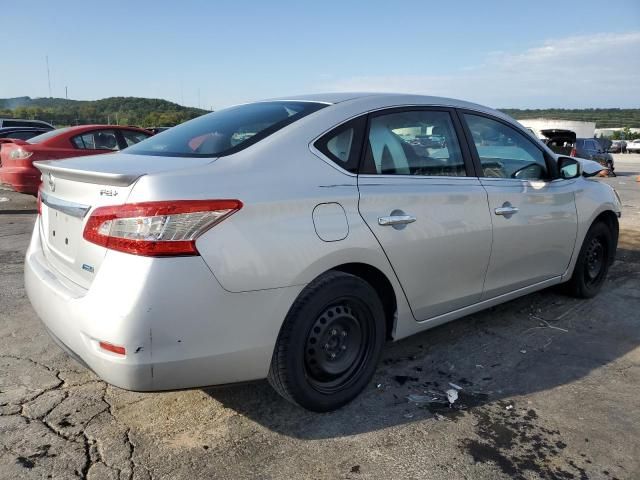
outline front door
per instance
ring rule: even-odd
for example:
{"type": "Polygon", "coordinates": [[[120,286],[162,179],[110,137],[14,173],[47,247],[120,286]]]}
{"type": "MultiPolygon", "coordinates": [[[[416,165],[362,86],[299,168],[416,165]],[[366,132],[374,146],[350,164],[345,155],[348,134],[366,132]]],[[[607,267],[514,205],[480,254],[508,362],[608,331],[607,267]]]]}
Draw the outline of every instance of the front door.
{"type": "Polygon", "coordinates": [[[566,271],[572,255],[577,231],[577,218],[574,194],[574,180],[554,179],[552,159],[547,157],[543,149],[532,140],[505,122],[480,114],[467,112],[462,115],[466,123],[467,133],[472,140],[472,152],[481,172],[480,180],[488,195],[490,214],[493,225],[493,240],[491,258],[486,278],[483,299],[487,299],[561,275],[566,271]]]}
{"type": "Polygon", "coordinates": [[[398,277],[416,319],[422,321],[470,305],[480,300],[491,247],[491,223],[485,190],[474,173],[466,145],[459,141],[463,132],[451,110],[406,108],[387,110],[370,115],[365,145],[366,149],[358,178],[361,215],[381,245],[398,277]]]}

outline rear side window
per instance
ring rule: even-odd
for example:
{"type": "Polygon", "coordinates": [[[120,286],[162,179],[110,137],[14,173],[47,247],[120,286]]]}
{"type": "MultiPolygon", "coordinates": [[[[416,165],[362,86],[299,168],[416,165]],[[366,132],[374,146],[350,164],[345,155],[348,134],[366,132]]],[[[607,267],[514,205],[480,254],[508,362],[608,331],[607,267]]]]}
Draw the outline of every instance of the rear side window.
{"type": "Polygon", "coordinates": [[[316,148],[340,167],[352,173],[357,173],[363,137],[363,133],[366,126],[366,117],[361,117],[339,126],[322,137],[313,144],[316,148]]]}
{"type": "Polygon", "coordinates": [[[180,157],[215,157],[229,155],[242,150],[290,124],[326,106],[326,104],[312,102],[286,101],[274,101],[242,105],[225,109],[205,115],[179,125],[128,148],[127,153],[146,155],[154,155],[180,157]]]}
{"type": "Polygon", "coordinates": [[[119,150],[119,147],[115,131],[113,130],[98,130],[89,132],[76,136],[71,139],[72,144],[78,149],[95,150],[110,150],[114,151],[119,150]]]}
{"type": "Polygon", "coordinates": [[[368,135],[367,150],[361,172],[369,174],[434,176],[466,176],[464,161],[450,114],[445,111],[416,110],[376,115],[371,118],[368,135]]]}

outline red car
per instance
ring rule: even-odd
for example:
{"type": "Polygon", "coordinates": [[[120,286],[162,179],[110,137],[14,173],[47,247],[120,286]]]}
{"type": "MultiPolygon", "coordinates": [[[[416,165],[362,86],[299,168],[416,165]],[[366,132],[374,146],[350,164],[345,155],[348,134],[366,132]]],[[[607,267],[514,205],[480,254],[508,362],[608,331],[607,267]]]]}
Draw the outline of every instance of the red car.
{"type": "Polygon", "coordinates": [[[0,139],[0,183],[5,184],[17,192],[36,195],[40,184],[40,172],[31,163],[37,160],[52,160],[73,157],[108,153],[121,150],[152,136],[151,132],[140,128],[109,125],[84,125],[53,130],[37,136],[25,141],[17,139],[0,139]]]}

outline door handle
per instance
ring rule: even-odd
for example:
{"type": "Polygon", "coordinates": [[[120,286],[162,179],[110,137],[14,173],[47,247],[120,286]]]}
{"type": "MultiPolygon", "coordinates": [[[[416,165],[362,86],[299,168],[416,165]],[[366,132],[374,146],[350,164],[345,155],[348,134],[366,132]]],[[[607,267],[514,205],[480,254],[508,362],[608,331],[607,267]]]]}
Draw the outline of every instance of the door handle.
{"type": "Polygon", "coordinates": [[[411,215],[393,215],[381,217],[378,217],[378,224],[381,226],[391,226],[404,225],[412,223],[416,221],[416,217],[411,215]]]}
{"type": "Polygon", "coordinates": [[[501,207],[495,208],[495,214],[497,215],[504,216],[508,217],[516,213],[520,210],[516,207],[510,206],[503,206],[501,207]]]}

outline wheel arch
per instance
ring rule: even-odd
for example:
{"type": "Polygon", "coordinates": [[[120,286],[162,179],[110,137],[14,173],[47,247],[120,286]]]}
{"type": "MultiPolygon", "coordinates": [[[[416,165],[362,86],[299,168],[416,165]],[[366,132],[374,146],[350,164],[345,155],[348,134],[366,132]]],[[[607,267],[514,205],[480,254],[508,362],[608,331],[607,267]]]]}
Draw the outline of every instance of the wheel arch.
{"type": "Polygon", "coordinates": [[[592,222],[590,227],[595,224],[599,222],[603,222],[608,226],[611,231],[613,237],[614,253],[611,257],[610,261],[612,264],[615,259],[615,251],[617,247],[619,232],[619,226],[618,215],[614,211],[610,210],[604,210],[596,216],[592,222]]]}
{"type": "Polygon", "coordinates": [[[342,264],[334,267],[329,270],[344,272],[358,277],[370,284],[375,290],[383,305],[385,316],[386,338],[391,341],[394,337],[397,317],[396,313],[398,305],[397,306],[396,292],[391,282],[383,272],[374,266],[364,263],[355,262],[342,264]]]}

